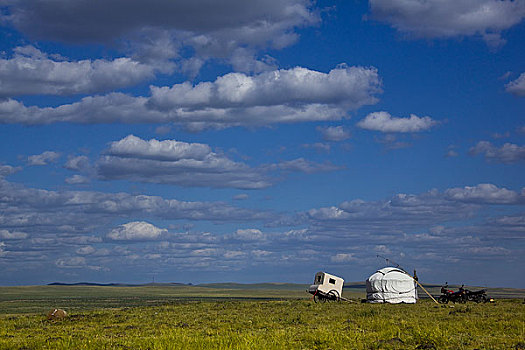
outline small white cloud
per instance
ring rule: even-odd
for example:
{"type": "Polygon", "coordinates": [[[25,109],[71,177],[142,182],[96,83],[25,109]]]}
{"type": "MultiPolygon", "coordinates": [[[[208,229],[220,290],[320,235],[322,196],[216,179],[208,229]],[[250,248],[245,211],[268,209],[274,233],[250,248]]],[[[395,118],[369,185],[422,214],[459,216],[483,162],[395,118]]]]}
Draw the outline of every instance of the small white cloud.
{"type": "Polygon", "coordinates": [[[141,221],[139,222],[131,222],[120,226],[110,231],[107,235],[107,237],[113,240],[155,240],[160,238],[164,234],[169,230],[159,228],[151,224],[146,222],[141,221]]]}
{"type": "Polygon", "coordinates": [[[329,162],[322,163],[318,163],[307,160],[303,158],[298,158],[293,160],[285,161],[269,166],[273,169],[278,169],[286,171],[294,171],[308,173],[322,172],[326,172],[338,170],[342,169],[342,167],[333,164],[329,162]]]}
{"type": "Polygon", "coordinates": [[[288,238],[297,239],[301,240],[308,239],[309,230],[307,229],[292,229],[294,230],[290,230],[284,233],[284,236],[288,238]]]}
{"type": "Polygon", "coordinates": [[[343,141],[347,139],[351,136],[349,131],[347,130],[342,126],[332,126],[328,127],[318,127],[317,130],[321,133],[324,140],[329,141],[335,141],[333,142],[343,141]]]}
{"type": "Polygon", "coordinates": [[[21,170],[21,167],[15,167],[8,165],[0,165],[0,177],[5,177],[9,175],[13,174],[21,170]]]}
{"type": "Polygon", "coordinates": [[[90,246],[83,246],[85,247],[78,248],[76,251],[77,254],[82,255],[89,255],[95,253],[96,249],[94,247],[90,246]]]}
{"type": "Polygon", "coordinates": [[[251,251],[252,255],[253,255],[258,258],[265,257],[273,254],[271,253],[273,252],[262,250],[253,250],[251,251]]]}
{"type": "Polygon", "coordinates": [[[24,232],[10,231],[4,229],[0,229],[0,239],[11,240],[24,239],[28,237],[28,234],[24,232]]]}
{"type": "Polygon", "coordinates": [[[128,136],[116,142],[112,142],[110,148],[105,152],[114,156],[124,157],[172,161],[184,159],[202,160],[212,152],[208,145],[197,143],[189,143],[172,140],[159,141],[155,139],[147,141],[139,138],[133,135],[128,136]]]}
{"type": "Polygon", "coordinates": [[[46,151],[42,153],[42,154],[29,156],[27,160],[28,165],[33,166],[41,166],[56,162],[60,156],[60,154],[56,152],[52,151],[46,151]]]}
{"type": "Polygon", "coordinates": [[[161,259],[162,255],[160,254],[146,254],[145,256],[144,254],[144,259],[153,260],[157,260],[161,259]]]}
{"type": "Polygon", "coordinates": [[[479,184],[473,187],[467,186],[463,188],[453,188],[446,190],[445,194],[447,199],[468,202],[492,204],[517,204],[520,199],[522,199],[518,193],[504,188],[499,188],[492,184],[479,184]]]}
{"type": "Polygon", "coordinates": [[[332,207],[328,207],[316,209],[311,209],[308,211],[308,215],[315,219],[322,220],[342,220],[350,218],[348,212],[334,206],[330,206],[332,207]]]}
{"type": "Polygon", "coordinates": [[[459,155],[459,153],[453,149],[449,149],[445,155],[445,157],[450,158],[454,157],[458,157],[459,155]]]}
{"type": "Polygon", "coordinates": [[[474,155],[483,154],[487,160],[492,160],[504,163],[516,163],[525,160],[525,146],[519,146],[515,144],[510,143],[506,143],[502,146],[498,148],[498,147],[487,141],[481,141],[470,149],[470,154],[474,155]]]}
{"type": "Polygon", "coordinates": [[[516,80],[512,81],[505,85],[506,91],[516,96],[525,97],[525,73],[522,73],[516,80]]]}
{"type": "Polygon", "coordinates": [[[202,257],[206,257],[215,256],[218,254],[218,250],[214,248],[204,248],[202,249],[197,249],[192,251],[191,254],[192,255],[202,257]]]}
{"type": "Polygon", "coordinates": [[[79,184],[85,184],[90,182],[90,179],[84,176],[80,175],[74,175],[70,177],[65,179],[65,182],[68,184],[74,185],[79,184]]]}
{"type": "Polygon", "coordinates": [[[84,156],[77,156],[75,157],[70,157],[64,166],[66,169],[71,170],[82,171],[86,170],[90,168],[90,165],[88,157],[84,156]]]}
{"type": "Polygon", "coordinates": [[[413,114],[408,118],[399,118],[391,116],[388,112],[382,111],[380,112],[374,112],[367,115],[364,119],[357,123],[357,126],[364,129],[378,131],[388,133],[407,133],[420,132],[428,130],[439,123],[428,116],[423,117],[419,117],[413,114]]]}
{"type": "Polygon", "coordinates": [[[332,262],[339,263],[349,262],[357,260],[352,253],[340,253],[333,256],[330,258],[332,262]]]}
{"type": "Polygon", "coordinates": [[[73,268],[82,268],[86,267],[86,259],[83,257],[71,257],[67,258],[62,258],[58,259],[55,261],[55,265],[60,268],[72,269],[73,268]]]}
{"type": "Polygon", "coordinates": [[[246,241],[256,241],[264,239],[265,237],[264,233],[261,230],[257,229],[239,229],[234,233],[233,237],[236,239],[246,241]]]}
{"type": "Polygon", "coordinates": [[[241,251],[226,251],[223,256],[227,259],[234,259],[242,257],[246,255],[247,254],[241,251]]]}
{"type": "Polygon", "coordinates": [[[249,197],[249,195],[245,193],[240,194],[236,195],[232,198],[235,200],[247,200],[249,197]]]}

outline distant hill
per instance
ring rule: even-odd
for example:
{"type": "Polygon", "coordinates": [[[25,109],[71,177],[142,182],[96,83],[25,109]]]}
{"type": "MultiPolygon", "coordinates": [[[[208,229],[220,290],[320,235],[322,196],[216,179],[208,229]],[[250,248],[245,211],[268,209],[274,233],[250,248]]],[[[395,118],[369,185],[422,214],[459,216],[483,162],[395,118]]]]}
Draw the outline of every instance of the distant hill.
{"type": "MultiPolygon", "coordinates": [[[[206,290],[225,293],[229,290],[238,292],[243,291],[249,292],[264,291],[273,291],[304,292],[308,288],[309,284],[282,283],[255,283],[251,284],[237,283],[214,283],[196,284],[196,285],[172,282],[173,283],[155,283],[137,284],[115,283],[100,283],[86,282],[70,283],[54,282],[47,285],[50,286],[90,286],[113,287],[185,287],[189,288],[196,287],[206,290]]],[[[507,288],[493,288],[489,287],[482,289],[487,289],[487,293],[490,297],[501,298],[525,298],[525,289],[507,288]]],[[[365,282],[348,282],[344,284],[345,294],[351,297],[364,297],[366,293],[366,286],[365,282]]],[[[424,284],[425,289],[435,297],[439,296],[441,286],[437,284],[424,284]]],[[[418,286],[418,294],[420,298],[428,298],[425,292],[418,286]]],[[[471,290],[479,290],[483,287],[471,286],[464,287],[471,290]]],[[[449,289],[458,290],[459,286],[453,285],[449,285],[449,289]]]]}
{"type": "Polygon", "coordinates": [[[113,283],[102,283],[84,282],[70,283],[54,282],[46,285],[50,286],[99,286],[122,287],[132,287],[155,286],[184,286],[187,284],[179,283],[158,283],[136,284],[113,283]]]}

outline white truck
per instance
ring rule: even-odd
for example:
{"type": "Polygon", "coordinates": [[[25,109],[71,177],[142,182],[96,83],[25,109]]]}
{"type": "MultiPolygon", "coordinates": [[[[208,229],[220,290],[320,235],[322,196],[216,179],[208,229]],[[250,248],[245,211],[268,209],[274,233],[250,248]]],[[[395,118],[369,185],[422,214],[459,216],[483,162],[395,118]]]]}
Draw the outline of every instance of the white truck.
{"type": "Polygon", "coordinates": [[[313,298],[315,302],[322,301],[340,301],[342,297],[342,292],[344,281],[343,279],[334,275],[329,274],[325,272],[319,272],[315,274],[314,283],[309,287],[308,292],[313,294],[313,298]]]}

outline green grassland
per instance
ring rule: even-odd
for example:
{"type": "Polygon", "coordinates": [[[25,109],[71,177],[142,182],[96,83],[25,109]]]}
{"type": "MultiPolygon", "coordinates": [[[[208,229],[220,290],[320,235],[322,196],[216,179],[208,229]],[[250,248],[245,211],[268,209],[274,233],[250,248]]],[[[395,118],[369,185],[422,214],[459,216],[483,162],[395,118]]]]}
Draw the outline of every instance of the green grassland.
{"type": "Polygon", "coordinates": [[[345,289],[343,295],[355,302],[343,302],[313,303],[303,285],[273,284],[250,286],[227,284],[197,286],[171,285],[137,286],[58,286],[0,287],[0,349],[525,349],[525,308],[522,291],[505,291],[511,296],[520,295],[522,299],[497,299],[495,303],[476,304],[437,305],[427,298],[414,305],[374,305],[357,302],[365,293],[357,287],[345,289]],[[47,310],[57,307],[65,309],[70,315],[65,319],[50,321],[45,318],[47,310]]]}

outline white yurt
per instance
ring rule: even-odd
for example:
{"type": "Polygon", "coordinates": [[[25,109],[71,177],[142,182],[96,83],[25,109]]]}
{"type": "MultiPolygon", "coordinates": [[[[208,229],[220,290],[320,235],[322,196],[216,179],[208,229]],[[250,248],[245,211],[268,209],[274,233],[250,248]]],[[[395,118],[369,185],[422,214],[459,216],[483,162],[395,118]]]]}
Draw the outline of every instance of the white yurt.
{"type": "Polygon", "coordinates": [[[367,301],[371,303],[416,303],[418,298],[417,293],[417,285],[413,278],[408,273],[398,268],[390,267],[386,267],[377,271],[366,280],[367,301]]]}

